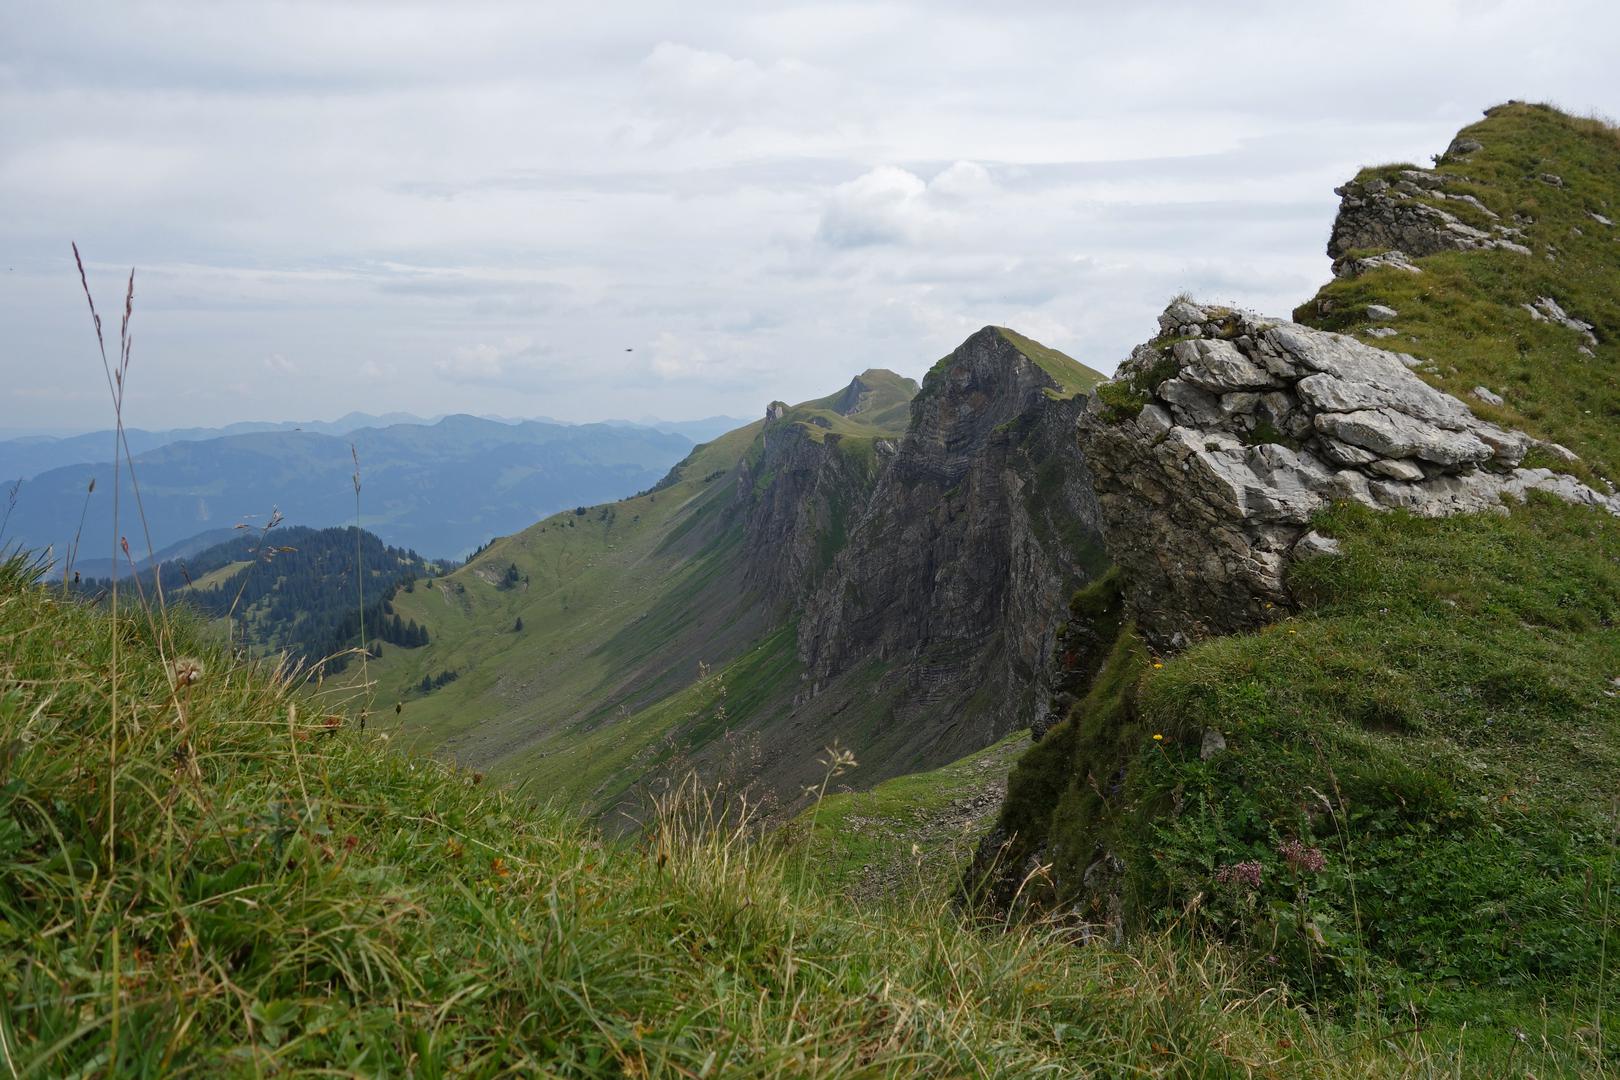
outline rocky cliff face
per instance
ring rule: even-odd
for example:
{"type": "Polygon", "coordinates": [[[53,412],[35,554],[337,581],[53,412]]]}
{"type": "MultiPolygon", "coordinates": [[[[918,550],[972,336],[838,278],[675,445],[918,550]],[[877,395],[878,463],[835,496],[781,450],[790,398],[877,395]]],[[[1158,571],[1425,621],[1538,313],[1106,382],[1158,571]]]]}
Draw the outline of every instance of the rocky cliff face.
{"type": "Polygon", "coordinates": [[[1477,419],[1463,402],[1428,385],[1410,371],[1414,359],[1288,322],[1178,300],[1160,318],[1161,337],[1136,349],[1080,419],[1081,441],[1098,490],[1110,554],[1126,573],[1128,606],[1146,636],[1160,647],[1180,647],[1199,637],[1248,629],[1290,605],[1286,571],[1290,561],[1333,553],[1335,543],[1310,531],[1310,517],[1332,499],[1435,516],[1492,509],[1534,490],[1620,512],[1620,498],[1548,469],[1520,467],[1536,440],[1477,419]]]}
{"type": "Polygon", "coordinates": [[[1400,169],[1390,178],[1370,177],[1354,180],[1334,190],[1342,202],[1327,245],[1335,276],[1352,276],[1378,266],[1396,266],[1412,272],[1421,272],[1408,260],[1448,251],[1499,249],[1529,256],[1522,229],[1506,224],[1471,193],[1448,191],[1446,184],[1455,179],[1425,169],[1400,169]],[[1482,227],[1468,224],[1444,206],[1447,202],[1482,221],[1482,227]]]}
{"type": "MultiPolygon", "coordinates": [[[[757,453],[744,460],[734,473],[735,504],[742,517],[745,549],[744,582],[779,615],[799,608],[846,538],[851,515],[866,503],[885,463],[893,454],[898,440],[878,434],[858,434],[828,430],[832,420],[815,414],[806,416],[777,401],[768,407],[757,453]]],[[[896,379],[891,373],[869,372],[826,401],[834,415],[854,419],[882,402],[872,384],[877,374],[896,379]]]]}
{"type": "Polygon", "coordinates": [[[929,374],[911,407],[910,427],[897,446],[882,451],[876,481],[829,570],[805,601],[798,648],[808,676],[801,700],[814,699],[852,667],[876,657],[904,684],[893,723],[925,722],[943,747],[973,749],[1020,725],[1040,719],[1054,639],[1069,594],[1103,567],[1098,508],[1074,433],[1082,402],[1072,378],[1095,375],[1060,357],[1073,371],[1055,373],[1006,332],[990,326],[973,335],[929,374]]]}

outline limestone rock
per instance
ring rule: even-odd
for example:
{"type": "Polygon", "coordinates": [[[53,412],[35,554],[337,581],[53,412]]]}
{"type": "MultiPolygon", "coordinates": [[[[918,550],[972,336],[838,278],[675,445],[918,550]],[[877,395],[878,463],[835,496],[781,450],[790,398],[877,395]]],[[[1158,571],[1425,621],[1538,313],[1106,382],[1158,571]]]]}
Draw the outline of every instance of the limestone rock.
{"type": "Polygon", "coordinates": [[[1569,315],[1553,298],[1543,296],[1537,298],[1534,303],[1521,305],[1538,321],[1550,321],[1576,332],[1588,346],[1595,346],[1597,342],[1594,325],[1569,315]]]}
{"type": "Polygon", "coordinates": [[[1483,148],[1483,144],[1474,139],[1457,137],[1450,145],[1445,152],[1445,157],[1449,159],[1457,159],[1466,157],[1483,148]]]}
{"type": "Polygon", "coordinates": [[[1483,386],[1476,386],[1470,391],[1473,396],[1481,401],[1494,406],[1501,406],[1505,403],[1503,397],[1483,386]]]}
{"type": "Polygon", "coordinates": [[[1341,553],[1341,545],[1337,539],[1327,537],[1313,530],[1308,532],[1295,543],[1292,554],[1296,560],[1307,560],[1316,558],[1336,556],[1341,553]]]}
{"type": "Polygon", "coordinates": [[[1424,170],[1401,170],[1394,185],[1383,179],[1349,182],[1336,190],[1342,201],[1328,244],[1328,255],[1334,259],[1333,273],[1341,277],[1354,276],[1384,264],[1414,270],[1408,259],[1456,250],[1502,249],[1529,255],[1516,229],[1494,224],[1489,232],[1469,225],[1432,202],[1463,201],[1494,220],[1498,216],[1469,195],[1445,192],[1445,176],[1424,170]],[[1350,253],[1359,250],[1379,251],[1383,256],[1353,258],[1350,253]]]}
{"type": "Polygon", "coordinates": [[[1181,302],[1160,320],[1181,329],[1195,312],[1206,320],[1190,335],[1163,348],[1138,347],[1116,375],[1150,400],[1135,417],[1122,416],[1093,395],[1080,419],[1080,439],[1094,484],[1110,554],[1126,573],[1128,608],[1145,634],[1159,648],[1175,648],[1200,637],[1250,628],[1292,605],[1286,574],[1291,561],[1336,553],[1337,543],[1310,530],[1312,516],[1331,500],[1350,500],[1375,508],[1401,508],[1424,517],[1492,510],[1537,490],[1620,514],[1620,496],[1599,494],[1571,477],[1548,470],[1517,468],[1534,440],[1476,418],[1465,403],[1423,382],[1400,356],[1348,337],[1247,313],[1181,302]]]}
{"type": "Polygon", "coordinates": [[[1385,305],[1377,304],[1367,305],[1366,314],[1368,318],[1381,321],[1386,321],[1398,317],[1398,311],[1385,305]]]}
{"type": "Polygon", "coordinates": [[[1402,251],[1392,250],[1360,258],[1346,258],[1334,261],[1333,272],[1336,277],[1354,277],[1367,272],[1384,267],[1388,267],[1416,274],[1421,273],[1421,269],[1412,263],[1402,251]]]}

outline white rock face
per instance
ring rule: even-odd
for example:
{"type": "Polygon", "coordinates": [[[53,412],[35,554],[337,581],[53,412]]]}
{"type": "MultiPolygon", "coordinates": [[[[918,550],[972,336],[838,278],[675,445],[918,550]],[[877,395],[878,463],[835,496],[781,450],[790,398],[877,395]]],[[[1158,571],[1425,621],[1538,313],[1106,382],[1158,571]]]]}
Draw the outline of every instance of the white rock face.
{"type": "Polygon", "coordinates": [[[1534,303],[1521,305],[1535,320],[1554,322],[1577,333],[1588,346],[1594,346],[1599,342],[1594,333],[1595,327],[1591,324],[1570,315],[1551,297],[1539,297],[1534,303]]]}
{"type": "Polygon", "coordinates": [[[1160,647],[1253,626],[1292,604],[1285,577],[1290,560],[1335,555],[1338,543],[1309,529],[1313,515],[1334,499],[1428,516],[1495,510],[1536,490],[1620,515],[1620,495],[1597,492],[1565,474],[1518,467],[1535,440],[1477,418],[1463,402],[1423,382],[1400,356],[1349,338],[1287,322],[1179,301],[1160,318],[1161,328],[1181,338],[1162,348],[1139,346],[1115,377],[1149,398],[1139,412],[1130,416],[1093,394],[1080,421],[1081,441],[1094,478],[1110,552],[1130,579],[1129,602],[1139,626],[1160,647]]]}

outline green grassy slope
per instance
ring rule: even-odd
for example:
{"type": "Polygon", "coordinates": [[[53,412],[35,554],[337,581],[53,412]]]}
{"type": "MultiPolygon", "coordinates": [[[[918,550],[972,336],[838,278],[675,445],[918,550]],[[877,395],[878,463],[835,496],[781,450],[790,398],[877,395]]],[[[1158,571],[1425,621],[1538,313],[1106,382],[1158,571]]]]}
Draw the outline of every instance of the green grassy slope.
{"type": "Polygon", "coordinates": [[[1008,328],[998,327],[998,333],[1056,381],[1062,389],[1055,396],[1070,397],[1087,392],[1103,381],[1107,377],[1082,364],[1063,353],[1034,341],[1008,328]]]}
{"type": "MultiPolygon", "coordinates": [[[[1014,769],[1003,824],[1021,835],[1012,857],[1040,847],[1069,894],[1101,897],[1078,884],[1105,851],[1123,860],[1112,888],[1135,926],[1181,917],[1253,950],[1297,988],[1310,987],[1329,1008],[1415,1017],[1418,1023],[1467,1029],[1478,1053],[1508,1054],[1523,1032],[1566,1050],[1575,1072],[1620,1066],[1620,1011],[1614,989],[1620,948],[1620,787],[1620,520],[1540,499],[1511,513],[1433,521],[1338,507],[1316,526],[1343,541],[1344,557],[1298,565],[1292,584],[1303,610],[1262,632],[1206,642],[1175,658],[1154,659],[1127,628],[1087,699],[1014,769]],[[1206,733],[1221,733],[1227,749],[1204,759],[1206,733]]],[[[1531,257],[1504,251],[1445,254],[1417,260],[1423,274],[1384,270],[1328,285],[1296,317],[1346,331],[1365,327],[1367,303],[1396,307],[1401,337],[1379,341],[1424,357],[1431,382],[1464,396],[1476,384],[1502,392],[1507,405],[1478,412],[1565,444],[1580,454],[1594,479],[1620,461],[1620,307],[1620,240],[1586,214],[1620,205],[1620,141],[1613,130],[1534,106],[1507,106],[1464,132],[1485,148],[1443,170],[1476,178],[1469,190],[1504,216],[1523,211],[1531,257]],[[1596,327],[1598,345],[1586,357],[1574,332],[1535,322],[1517,305],[1547,294],[1596,327]]]]}
{"type": "MultiPolygon", "coordinates": [[[[402,737],[521,782],[537,795],[572,800],[608,815],[635,798],[636,783],[679,767],[694,749],[721,756],[741,752],[723,744],[728,729],[794,693],[799,674],[791,628],[775,624],[771,598],[750,596],[744,586],[742,521],[736,506],[740,469],[750,469],[756,490],[772,480],[762,420],[698,448],[655,489],[631,499],[556,515],[514,536],[498,539],[458,572],[394,596],[396,612],[428,628],[433,642],[425,649],[388,651],[368,668],[384,707],[398,702],[402,737]],[[450,671],[455,681],[425,692],[421,686],[450,671]],[[716,685],[731,695],[715,722],[716,685]]],[[[902,435],[917,384],[888,372],[872,369],[836,394],[789,408],[783,420],[820,443],[835,435],[835,449],[868,472],[875,464],[872,441],[902,435]]],[[[835,527],[825,543],[843,542],[835,527]]]]}
{"type": "Polygon", "coordinates": [[[1028,731],[1019,731],[978,752],[940,768],[897,777],[865,791],[832,791],[797,822],[818,880],[828,887],[863,900],[889,899],[906,890],[932,889],[953,879],[996,817],[1009,770],[1030,746],[1028,731]]]}
{"type": "MultiPolygon", "coordinates": [[[[1088,391],[1108,377],[1079,362],[1058,350],[1053,349],[1008,328],[995,326],[994,331],[1054,380],[1061,389],[1056,391],[1048,390],[1049,395],[1058,398],[1070,398],[1088,391]]],[[[949,354],[935,363],[928,374],[934,376],[944,371],[953,358],[949,354]]],[[[925,376],[924,387],[925,393],[931,380],[925,376]]]]}
{"type": "MultiPolygon", "coordinates": [[[[1577,449],[1585,460],[1581,474],[1620,480],[1620,235],[1620,224],[1604,225],[1596,217],[1620,223],[1620,132],[1595,121],[1575,119],[1539,105],[1506,105],[1458,135],[1482,143],[1482,150],[1435,166],[1450,192],[1472,195],[1504,222],[1523,229],[1531,256],[1501,250],[1445,253],[1418,260],[1421,275],[1387,268],[1331,283],[1293,313],[1298,322],[1360,336],[1370,344],[1407,352],[1429,362],[1422,373],[1434,384],[1468,402],[1480,416],[1577,449]],[[1597,327],[1598,344],[1586,356],[1577,332],[1533,316],[1521,306],[1548,296],[1577,318],[1597,327]],[[1393,338],[1368,337],[1367,304],[1384,304],[1400,312],[1389,324],[1400,332],[1393,338]],[[1503,406],[1490,406],[1470,395],[1480,385],[1504,397],[1503,406]]],[[[1426,200],[1478,227],[1491,223],[1470,205],[1451,199],[1426,200]]],[[[1364,170],[1357,179],[1394,175],[1410,165],[1395,164],[1364,170]]]]}
{"type": "MultiPolygon", "coordinates": [[[[433,641],[427,649],[389,651],[369,668],[379,685],[379,700],[404,702],[405,736],[428,745],[442,746],[468,761],[489,761],[549,731],[541,723],[563,717],[589,725],[677,689],[689,673],[653,673],[651,686],[637,683],[649,675],[637,664],[686,631],[691,596],[708,588],[725,572],[728,547],[736,542],[720,519],[731,492],[724,480],[760,434],[758,422],[698,448],[672,475],[673,483],[621,502],[555,515],[514,536],[499,539],[459,571],[395,595],[395,610],[429,628],[433,641]],[[456,671],[456,681],[424,695],[417,687],[422,678],[456,671]],[[510,585],[504,575],[515,565],[521,578],[510,585]]],[[[712,626],[714,649],[736,648],[730,626],[712,626]]],[[[701,651],[693,657],[689,678],[696,677],[696,660],[720,658],[701,651]]]]}
{"type": "Polygon", "coordinates": [[[1155,940],[1126,951],[1080,946],[1072,935],[1044,926],[976,933],[931,898],[858,914],[814,885],[801,860],[717,827],[702,798],[668,800],[643,844],[617,844],[437,760],[400,753],[342,709],[318,708],[263,668],[243,667],[188,633],[61,602],[14,560],[0,564],[0,982],[0,1062],[11,1076],[313,1076],[806,1077],[1174,1075],[1418,1076],[1453,1068],[1453,1052],[1422,1035],[1391,1033],[1391,1043],[1336,1033],[1273,994],[1254,994],[1219,949],[1155,940]]]}

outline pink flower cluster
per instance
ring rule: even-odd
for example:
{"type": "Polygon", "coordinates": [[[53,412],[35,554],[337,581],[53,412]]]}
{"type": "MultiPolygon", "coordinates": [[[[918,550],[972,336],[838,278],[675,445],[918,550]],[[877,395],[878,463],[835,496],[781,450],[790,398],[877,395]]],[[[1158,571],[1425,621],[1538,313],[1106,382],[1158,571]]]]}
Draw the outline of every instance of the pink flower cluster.
{"type": "Polygon", "coordinates": [[[1216,881],[1222,884],[1237,884],[1252,889],[1261,888],[1263,868],[1259,861],[1251,860],[1222,866],[1217,870],[1216,881]]]}
{"type": "Polygon", "coordinates": [[[1304,846],[1299,840],[1289,840],[1279,846],[1278,852],[1295,872],[1318,873],[1325,868],[1325,858],[1319,848],[1304,846]]]}

